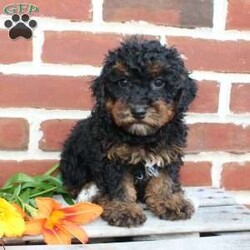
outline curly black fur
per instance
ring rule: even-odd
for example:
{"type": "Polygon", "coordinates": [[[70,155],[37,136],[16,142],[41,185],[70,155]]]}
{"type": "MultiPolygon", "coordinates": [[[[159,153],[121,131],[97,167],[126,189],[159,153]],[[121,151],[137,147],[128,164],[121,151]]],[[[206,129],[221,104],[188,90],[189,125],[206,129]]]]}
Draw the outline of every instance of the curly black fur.
{"type": "MultiPolygon", "coordinates": [[[[122,184],[123,178],[128,172],[135,178],[135,185],[139,198],[143,199],[143,190],[148,181],[147,177],[141,182],[136,179],[139,172],[143,173],[145,162],[141,161],[136,164],[130,163],[120,157],[111,158],[107,156],[109,148],[113,145],[125,145],[145,150],[145,152],[149,152],[160,145],[170,151],[173,147],[184,148],[186,143],[187,127],[182,121],[190,103],[194,98],[197,90],[195,82],[189,77],[189,73],[176,49],[163,46],[157,40],[150,41],[133,38],[122,43],[120,47],[107,54],[101,74],[93,81],[92,91],[96,101],[90,117],[79,121],[66,141],[61,156],[60,167],[64,184],[70,192],[77,196],[84,184],[94,180],[101,194],[106,196],[111,200],[115,199],[126,200],[122,184]],[[136,126],[137,121],[140,125],[143,118],[138,118],[127,124],[119,124],[110,111],[117,102],[127,105],[124,112],[143,106],[145,113],[155,103],[159,100],[170,106],[171,114],[164,124],[147,126],[147,124],[136,126]]],[[[179,151],[172,160],[158,169],[167,173],[175,184],[179,186],[179,169],[182,164],[183,151],[179,151]]],[[[157,119],[162,119],[157,116],[158,106],[150,114],[157,119]]]]}

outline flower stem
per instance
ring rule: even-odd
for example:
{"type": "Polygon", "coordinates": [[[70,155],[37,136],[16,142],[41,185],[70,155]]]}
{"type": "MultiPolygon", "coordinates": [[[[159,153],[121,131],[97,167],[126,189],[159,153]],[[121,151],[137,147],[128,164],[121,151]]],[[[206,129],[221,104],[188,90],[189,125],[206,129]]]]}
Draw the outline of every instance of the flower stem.
{"type": "Polygon", "coordinates": [[[32,195],[30,195],[30,198],[34,198],[42,195],[50,192],[56,189],[57,189],[57,187],[53,187],[51,188],[38,193],[36,193],[32,195]]]}
{"type": "Polygon", "coordinates": [[[25,210],[33,217],[36,217],[38,213],[38,209],[37,209],[30,205],[26,203],[24,206],[25,206],[25,210]]]}
{"type": "Polygon", "coordinates": [[[46,172],[45,171],[44,175],[52,175],[59,167],[59,163],[56,164],[46,172]]]}

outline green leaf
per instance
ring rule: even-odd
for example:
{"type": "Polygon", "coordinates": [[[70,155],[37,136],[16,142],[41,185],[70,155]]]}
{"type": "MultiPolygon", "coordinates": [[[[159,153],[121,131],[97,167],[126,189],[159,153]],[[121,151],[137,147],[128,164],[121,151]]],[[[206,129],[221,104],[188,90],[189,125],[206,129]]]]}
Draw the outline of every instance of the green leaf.
{"type": "Polygon", "coordinates": [[[55,164],[52,168],[42,175],[38,175],[32,177],[24,173],[19,173],[13,176],[7,180],[5,184],[0,190],[0,197],[4,198],[10,202],[14,202],[20,205],[24,210],[30,214],[36,207],[35,198],[41,196],[52,197],[55,195],[62,195],[65,201],[69,204],[74,204],[74,201],[70,194],[64,189],[61,174],[57,172],[59,168],[59,164],[55,164]]]}
{"type": "Polygon", "coordinates": [[[20,193],[22,188],[22,184],[19,184],[15,189],[13,195],[15,196],[19,196],[20,193]]]}
{"type": "Polygon", "coordinates": [[[52,188],[45,190],[41,191],[30,196],[30,198],[35,198],[36,197],[43,196],[43,195],[51,192],[52,191],[56,190],[56,187],[52,187],[52,188]]]}
{"type": "Polygon", "coordinates": [[[29,182],[33,182],[34,180],[33,178],[23,173],[19,173],[13,176],[14,177],[9,178],[3,187],[4,188],[8,188],[10,186],[20,183],[29,182]]]}
{"type": "Polygon", "coordinates": [[[75,204],[74,199],[70,196],[72,195],[66,194],[62,194],[63,199],[65,200],[68,205],[72,205],[75,204]]]}
{"type": "Polygon", "coordinates": [[[30,182],[23,184],[22,188],[24,189],[28,188],[39,189],[44,189],[52,187],[50,186],[52,185],[40,182],[35,182],[33,183],[30,182]]]}
{"type": "Polygon", "coordinates": [[[37,216],[37,212],[38,212],[37,208],[31,205],[26,203],[25,205],[24,203],[24,210],[33,217],[37,216]]]}
{"type": "Polygon", "coordinates": [[[0,195],[1,198],[3,198],[8,201],[12,201],[11,200],[13,196],[12,194],[1,192],[0,195]]]}
{"type": "Polygon", "coordinates": [[[21,198],[23,202],[27,203],[29,201],[30,197],[30,193],[31,193],[29,188],[26,188],[28,189],[24,189],[26,190],[24,191],[20,194],[20,198],[21,198]]]}
{"type": "Polygon", "coordinates": [[[0,193],[7,193],[13,195],[14,192],[16,188],[16,186],[12,185],[14,186],[9,186],[9,188],[5,189],[0,189],[0,193]]]}

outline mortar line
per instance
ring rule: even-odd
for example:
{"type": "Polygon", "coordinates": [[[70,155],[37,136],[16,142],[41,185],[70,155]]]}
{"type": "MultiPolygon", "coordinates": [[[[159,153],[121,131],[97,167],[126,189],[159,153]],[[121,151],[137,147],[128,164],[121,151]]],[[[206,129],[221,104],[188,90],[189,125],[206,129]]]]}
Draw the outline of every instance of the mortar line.
{"type": "Polygon", "coordinates": [[[218,32],[224,31],[226,26],[227,12],[228,8],[228,4],[227,0],[214,0],[213,15],[213,31],[218,32]]]}

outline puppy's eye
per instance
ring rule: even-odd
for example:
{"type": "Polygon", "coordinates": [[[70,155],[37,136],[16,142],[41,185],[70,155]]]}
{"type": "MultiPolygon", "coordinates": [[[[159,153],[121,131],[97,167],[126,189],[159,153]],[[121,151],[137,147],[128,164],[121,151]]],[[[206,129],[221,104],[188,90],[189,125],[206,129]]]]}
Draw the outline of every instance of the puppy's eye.
{"type": "Polygon", "coordinates": [[[121,78],[123,79],[119,79],[118,82],[119,86],[122,88],[126,88],[130,85],[129,81],[125,78],[121,78]]]}
{"type": "Polygon", "coordinates": [[[165,82],[162,80],[164,79],[158,78],[156,79],[155,80],[151,82],[151,85],[152,89],[160,89],[164,87],[165,86],[165,82]]]}

